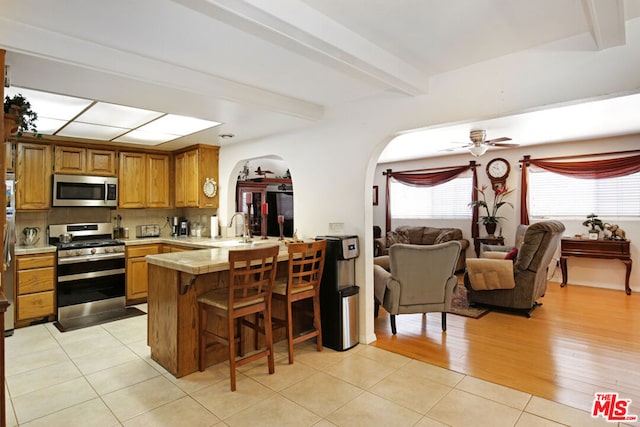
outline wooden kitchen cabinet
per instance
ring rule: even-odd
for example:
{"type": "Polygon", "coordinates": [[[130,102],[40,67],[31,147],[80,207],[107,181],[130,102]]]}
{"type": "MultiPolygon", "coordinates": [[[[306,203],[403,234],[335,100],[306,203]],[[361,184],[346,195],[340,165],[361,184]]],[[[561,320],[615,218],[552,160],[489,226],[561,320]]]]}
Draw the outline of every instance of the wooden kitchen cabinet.
{"type": "MultiPolygon", "coordinates": [[[[16,257],[16,320],[17,326],[22,321],[46,317],[55,315],[55,285],[56,281],[55,274],[55,253],[48,253],[44,254],[22,255],[16,257]]],[[[29,324],[28,321],[25,326],[29,324]]]]}
{"type": "Polygon", "coordinates": [[[17,150],[16,175],[16,210],[48,210],[51,206],[51,169],[52,171],[51,148],[49,145],[45,145],[29,143],[17,143],[17,150]]]}
{"type": "Polygon", "coordinates": [[[116,152],[112,150],[106,150],[78,147],[56,146],[54,158],[54,172],[64,174],[81,174],[103,176],[116,176],[116,152]]]}
{"type": "Polygon", "coordinates": [[[165,208],[170,207],[170,160],[169,155],[157,154],[147,154],[147,159],[146,163],[147,167],[146,173],[147,177],[146,181],[147,183],[147,207],[156,208],[165,208]]]}
{"type": "Polygon", "coordinates": [[[6,171],[9,172],[13,172],[15,171],[15,167],[14,144],[10,142],[5,142],[6,148],[6,171]]]}
{"type": "Polygon", "coordinates": [[[118,204],[120,208],[149,208],[170,207],[169,187],[170,183],[170,158],[168,154],[135,153],[121,152],[120,157],[119,180],[119,200],[118,204]]]}
{"type": "Polygon", "coordinates": [[[167,245],[165,244],[162,250],[162,253],[170,253],[188,251],[196,249],[197,248],[192,247],[175,245],[167,245]]]}
{"type": "Polygon", "coordinates": [[[142,153],[136,153],[120,152],[120,161],[118,187],[119,192],[118,197],[119,197],[118,204],[120,208],[144,208],[146,205],[146,186],[142,178],[146,176],[146,154],[142,153]]]}
{"type": "Polygon", "coordinates": [[[147,299],[148,285],[148,266],[144,257],[148,255],[160,253],[162,244],[149,244],[147,245],[126,246],[126,296],[127,304],[143,302],[147,299]]]}
{"type": "Polygon", "coordinates": [[[208,180],[214,182],[216,187],[218,180],[218,167],[219,147],[215,146],[209,146],[199,145],[177,153],[175,156],[175,207],[217,208],[219,203],[217,191],[213,196],[206,195],[204,190],[205,184],[208,180]]]}
{"type": "Polygon", "coordinates": [[[87,148],[87,172],[89,175],[108,176],[117,176],[116,159],[116,151],[95,149],[87,148]]]}

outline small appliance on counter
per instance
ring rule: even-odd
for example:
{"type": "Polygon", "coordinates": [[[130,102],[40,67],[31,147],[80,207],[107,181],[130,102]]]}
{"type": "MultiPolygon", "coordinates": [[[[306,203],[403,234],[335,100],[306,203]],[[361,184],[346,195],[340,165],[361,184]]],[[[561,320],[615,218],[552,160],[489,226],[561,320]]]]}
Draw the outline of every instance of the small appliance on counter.
{"type": "Polygon", "coordinates": [[[171,228],[172,232],[171,236],[176,238],[179,234],[180,228],[180,218],[176,216],[172,217],[171,218],[171,228]]]}
{"type": "Polygon", "coordinates": [[[181,218],[179,222],[178,235],[178,236],[183,237],[181,236],[188,237],[189,235],[189,221],[184,218],[181,218]]]}
{"type": "Polygon", "coordinates": [[[160,237],[160,226],[157,224],[151,224],[149,225],[140,225],[136,226],[136,238],[155,237],[160,237]]]}

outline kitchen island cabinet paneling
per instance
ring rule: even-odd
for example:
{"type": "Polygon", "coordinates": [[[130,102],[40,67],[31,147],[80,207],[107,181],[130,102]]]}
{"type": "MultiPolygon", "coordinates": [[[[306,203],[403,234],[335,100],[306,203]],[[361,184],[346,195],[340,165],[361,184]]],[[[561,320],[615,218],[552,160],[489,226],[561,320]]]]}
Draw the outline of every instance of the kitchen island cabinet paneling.
{"type": "MultiPolygon", "coordinates": [[[[228,249],[217,248],[197,250],[185,253],[167,253],[148,256],[149,291],[148,296],[148,343],[151,349],[151,357],[176,377],[181,377],[198,370],[198,316],[197,296],[213,289],[228,287],[228,249]]],[[[288,253],[286,245],[281,245],[278,257],[278,277],[287,277],[288,253]]],[[[223,347],[206,355],[208,364],[228,360],[227,347],[223,347]]],[[[227,325],[212,316],[208,328],[223,333],[227,325]]],[[[247,349],[252,348],[254,336],[250,330],[246,329],[244,340],[247,349]]],[[[274,341],[285,338],[284,329],[274,330],[274,341]]],[[[274,305],[273,309],[280,317],[285,315],[284,305],[280,306],[274,305]]],[[[264,244],[277,244],[275,241],[264,244]]]]}
{"type": "Polygon", "coordinates": [[[51,172],[52,168],[51,151],[51,147],[47,145],[28,143],[17,143],[17,150],[16,179],[16,210],[48,210],[51,206],[51,172]]]}

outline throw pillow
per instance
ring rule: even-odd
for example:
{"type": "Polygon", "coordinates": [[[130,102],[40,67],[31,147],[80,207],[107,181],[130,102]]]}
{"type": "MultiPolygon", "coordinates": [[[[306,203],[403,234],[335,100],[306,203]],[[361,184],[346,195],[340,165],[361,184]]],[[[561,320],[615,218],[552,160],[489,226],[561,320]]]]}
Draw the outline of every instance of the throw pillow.
{"type": "Polygon", "coordinates": [[[434,244],[438,244],[447,242],[448,241],[455,240],[456,230],[448,230],[440,233],[436,239],[435,238],[434,244]]]}
{"type": "Polygon", "coordinates": [[[435,244],[436,240],[442,231],[440,228],[428,227],[424,227],[424,228],[421,239],[421,244],[426,245],[431,245],[435,244]]]}
{"type": "Polygon", "coordinates": [[[410,243],[408,231],[401,230],[403,231],[389,232],[386,235],[386,244],[387,248],[391,247],[393,244],[400,243],[410,243]]]}
{"type": "Polygon", "coordinates": [[[517,256],[518,252],[518,248],[516,247],[514,247],[506,254],[504,259],[509,260],[515,260],[515,259],[517,256]]]}

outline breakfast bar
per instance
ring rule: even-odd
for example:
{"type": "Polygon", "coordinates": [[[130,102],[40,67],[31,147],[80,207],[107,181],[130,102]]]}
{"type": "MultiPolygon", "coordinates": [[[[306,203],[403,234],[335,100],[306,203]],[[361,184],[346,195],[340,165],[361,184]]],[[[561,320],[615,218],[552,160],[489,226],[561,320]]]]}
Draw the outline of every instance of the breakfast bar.
{"type": "MultiPolygon", "coordinates": [[[[229,270],[228,252],[234,248],[241,249],[269,244],[278,244],[277,240],[255,242],[251,244],[239,244],[231,241],[227,248],[225,242],[221,242],[219,247],[182,252],[149,255],[145,258],[148,264],[148,344],[151,349],[151,358],[176,377],[181,377],[198,370],[198,311],[197,300],[198,296],[213,289],[227,287],[229,270]]],[[[281,243],[278,258],[278,276],[286,276],[287,272],[288,251],[285,245],[281,243]]],[[[227,360],[227,352],[224,348],[209,354],[208,363],[227,360]]],[[[216,329],[215,323],[208,326],[216,329]]],[[[251,343],[249,335],[245,340],[251,343]]]]}

